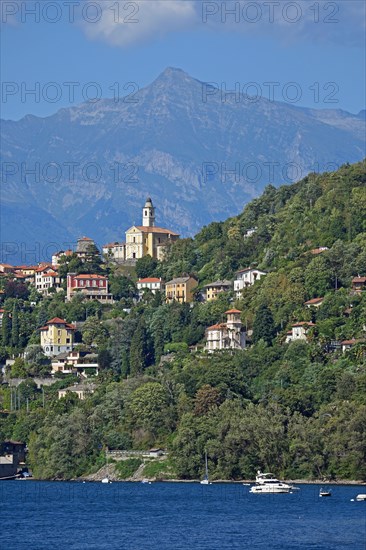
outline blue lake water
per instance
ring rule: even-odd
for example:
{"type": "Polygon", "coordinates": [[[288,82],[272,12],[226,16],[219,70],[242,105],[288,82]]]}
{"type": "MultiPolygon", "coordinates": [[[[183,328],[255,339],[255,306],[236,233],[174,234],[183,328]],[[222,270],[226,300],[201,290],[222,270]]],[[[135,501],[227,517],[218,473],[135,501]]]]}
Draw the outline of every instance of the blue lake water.
{"type": "Polygon", "coordinates": [[[196,483],[154,483],[150,485],[138,483],[113,483],[109,485],[89,483],[20,481],[1,481],[0,486],[0,549],[49,550],[83,549],[94,550],[166,550],[195,549],[216,550],[243,549],[258,550],[338,550],[345,549],[366,550],[366,502],[350,502],[357,494],[366,492],[363,486],[333,486],[331,498],[319,498],[319,485],[301,485],[298,493],[280,495],[251,495],[248,487],[237,484],[214,484],[206,487],[196,483]]]}

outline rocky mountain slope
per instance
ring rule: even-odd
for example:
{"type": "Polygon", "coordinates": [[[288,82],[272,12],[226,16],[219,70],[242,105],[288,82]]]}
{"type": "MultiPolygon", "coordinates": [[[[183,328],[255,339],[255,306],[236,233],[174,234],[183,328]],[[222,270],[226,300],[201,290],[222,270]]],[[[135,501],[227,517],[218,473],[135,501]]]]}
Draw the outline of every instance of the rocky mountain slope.
{"type": "Polygon", "coordinates": [[[168,68],[150,85],[123,99],[107,99],[60,110],[48,118],[28,116],[18,121],[2,121],[1,139],[2,175],[2,213],[1,240],[22,243],[32,248],[39,241],[41,251],[46,243],[55,242],[62,247],[84,233],[94,238],[100,243],[123,239],[125,229],[140,219],[142,205],[147,195],[151,195],[157,207],[157,222],[178,231],[183,235],[193,234],[203,225],[240,212],[244,204],[259,194],[267,183],[278,184],[297,180],[310,171],[333,170],[342,163],[360,161],[364,156],[364,116],[337,110],[320,110],[300,108],[288,103],[271,102],[264,98],[253,101],[246,97],[222,96],[221,92],[194,79],[179,69],[168,68]]]}

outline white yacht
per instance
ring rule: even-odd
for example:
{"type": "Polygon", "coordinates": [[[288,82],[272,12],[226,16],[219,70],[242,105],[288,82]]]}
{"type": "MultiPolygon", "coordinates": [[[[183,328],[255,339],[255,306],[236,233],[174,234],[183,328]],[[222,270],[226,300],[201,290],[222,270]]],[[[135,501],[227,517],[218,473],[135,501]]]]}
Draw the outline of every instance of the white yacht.
{"type": "Polygon", "coordinates": [[[250,493],[289,493],[296,489],[298,489],[284,482],[279,480],[275,477],[273,473],[262,473],[258,470],[256,478],[256,484],[250,488],[250,493]]]}

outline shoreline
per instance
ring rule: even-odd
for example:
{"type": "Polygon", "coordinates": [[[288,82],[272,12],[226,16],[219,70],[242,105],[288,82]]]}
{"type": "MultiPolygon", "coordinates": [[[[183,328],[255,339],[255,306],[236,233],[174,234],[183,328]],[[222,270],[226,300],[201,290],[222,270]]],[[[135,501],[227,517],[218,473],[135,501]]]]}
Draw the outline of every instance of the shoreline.
{"type": "MultiPolygon", "coordinates": [[[[300,485],[330,485],[335,486],[339,485],[360,486],[366,486],[366,481],[354,480],[335,480],[331,481],[298,479],[294,480],[290,479],[285,482],[300,485]]],[[[27,478],[18,478],[19,481],[32,481],[55,482],[67,482],[90,483],[100,483],[102,480],[95,479],[91,479],[87,477],[83,477],[72,479],[38,479],[33,477],[27,478]]],[[[201,479],[167,479],[143,478],[153,483],[192,483],[199,484],[201,479]]],[[[256,481],[250,480],[213,480],[209,483],[213,485],[224,484],[239,484],[254,485],[256,481]]],[[[111,478],[111,483],[141,483],[143,479],[121,479],[111,478]]],[[[0,481],[9,481],[9,479],[0,478],[0,481]]]]}

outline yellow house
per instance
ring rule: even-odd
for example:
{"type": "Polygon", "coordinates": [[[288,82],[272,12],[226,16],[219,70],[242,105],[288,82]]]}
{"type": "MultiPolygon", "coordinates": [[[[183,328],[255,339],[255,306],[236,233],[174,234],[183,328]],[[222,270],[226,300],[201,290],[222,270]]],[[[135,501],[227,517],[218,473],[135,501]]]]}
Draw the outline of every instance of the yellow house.
{"type": "Polygon", "coordinates": [[[148,255],[159,260],[163,259],[165,248],[169,243],[174,242],[179,238],[179,234],[167,229],[155,226],[155,209],[150,198],[148,198],[143,208],[142,222],[142,226],[133,226],[126,231],[125,260],[133,260],[141,258],[148,255]]]}
{"type": "Polygon", "coordinates": [[[198,284],[197,280],[192,277],[187,276],[187,277],[176,278],[166,283],[166,302],[169,303],[176,301],[182,303],[189,303],[193,302],[194,298],[194,290],[198,284]]]}
{"type": "Polygon", "coordinates": [[[206,301],[212,301],[216,299],[219,294],[223,292],[230,291],[233,286],[232,282],[225,280],[219,280],[204,286],[203,291],[204,296],[206,301]]]}
{"type": "Polygon", "coordinates": [[[40,329],[41,339],[41,346],[45,355],[50,356],[55,356],[61,353],[73,351],[75,325],[68,324],[65,320],[56,317],[48,321],[45,326],[40,329]]]}

